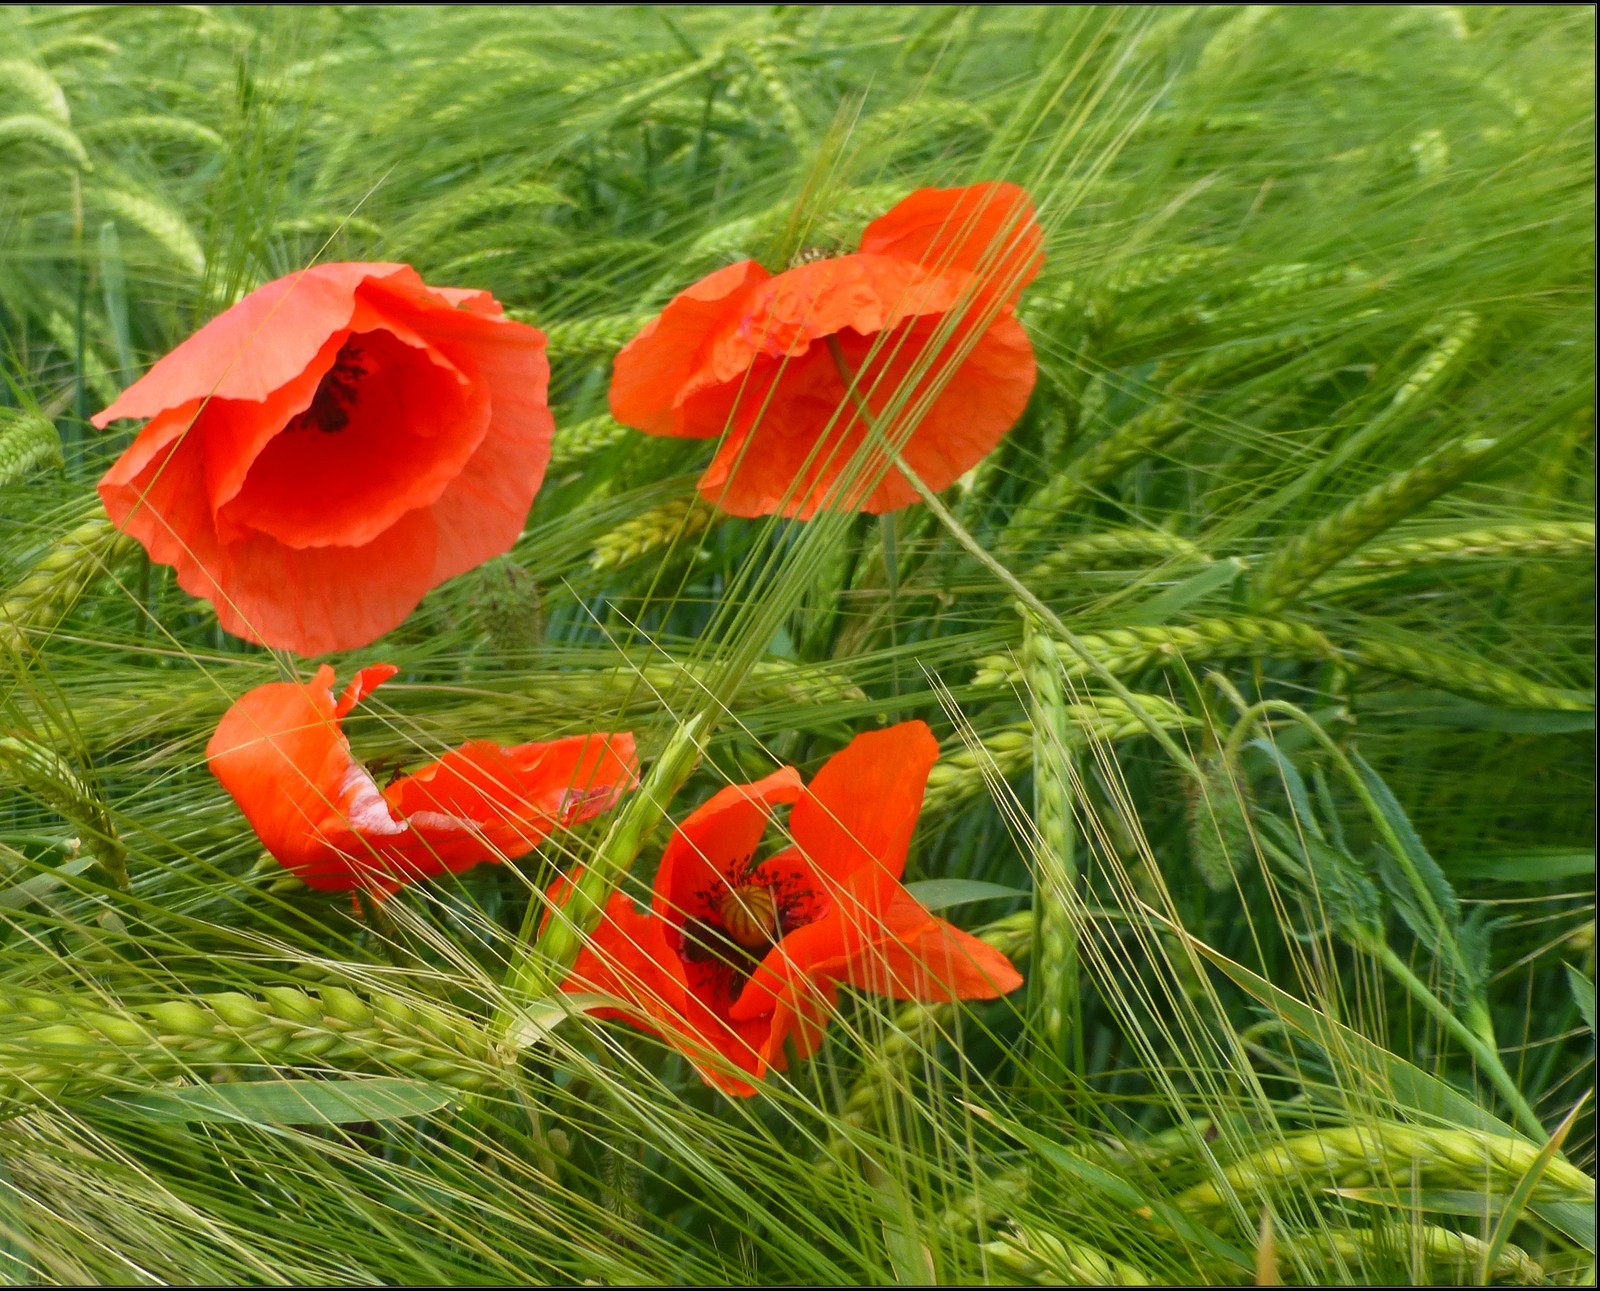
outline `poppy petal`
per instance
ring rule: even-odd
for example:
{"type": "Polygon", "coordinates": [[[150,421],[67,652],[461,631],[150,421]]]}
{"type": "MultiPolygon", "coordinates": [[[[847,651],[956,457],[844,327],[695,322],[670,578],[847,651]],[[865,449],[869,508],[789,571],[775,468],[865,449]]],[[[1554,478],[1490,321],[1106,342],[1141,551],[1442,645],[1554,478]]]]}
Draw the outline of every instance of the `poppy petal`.
{"type": "Polygon", "coordinates": [[[252,640],[309,654],[362,645],[401,622],[429,588],[507,550],[519,535],[547,464],[552,431],[544,337],[537,329],[506,319],[492,295],[471,289],[431,289],[409,265],[356,263],[319,266],[260,287],[189,338],[93,420],[102,427],[120,416],[149,416],[150,423],[99,484],[108,515],[159,561],[173,566],[184,589],[214,602],[223,627],[252,640]]]}
{"type": "Polygon", "coordinates": [[[324,378],[332,371],[350,334],[346,328],[332,333],[305,370],[258,402],[210,397],[197,409],[190,432],[204,458],[206,494],[214,516],[238,495],[258,455],[282,432],[287,422],[310,407],[324,378]]]}
{"type": "Polygon", "coordinates": [[[158,361],[90,422],[102,430],[118,418],[148,418],[189,401],[218,398],[260,402],[304,372],[331,335],[348,325],[354,306],[356,289],[364,282],[400,273],[408,266],[389,263],[348,262],[316,265],[264,285],[215,318],[158,361]]]}
{"type": "Polygon", "coordinates": [[[739,310],[747,297],[771,277],[769,273],[753,260],[745,260],[716,271],[679,294],[616,357],[609,399],[613,416],[622,423],[651,434],[705,437],[719,433],[720,427],[690,426],[675,414],[675,398],[699,366],[700,353],[709,336],[726,317],[739,310]]]}
{"type": "Polygon", "coordinates": [[[254,530],[293,548],[366,545],[408,512],[432,504],[451,486],[482,442],[489,424],[490,392],[468,378],[432,345],[412,346],[387,329],[350,334],[339,355],[356,354],[362,375],[360,394],[341,415],[345,423],[335,432],[309,428],[282,431],[260,446],[236,495],[217,510],[218,531],[224,538],[254,530]]]}
{"type": "Polygon", "coordinates": [[[547,404],[549,369],[544,332],[525,323],[457,312],[447,317],[429,316],[429,339],[488,390],[491,412],[485,435],[448,489],[432,504],[431,514],[438,536],[434,583],[457,576],[510,549],[522,533],[532,502],[544,479],[550,455],[555,424],[547,404]]]}
{"type": "Polygon", "coordinates": [[[1036,277],[1043,263],[1043,237],[1027,192],[1010,182],[992,182],[957,188],[918,189],[868,226],[861,240],[861,252],[904,258],[937,270],[960,270],[979,275],[985,284],[1005,301],[1014,301],[1022,289],[1036,277]]]}
{"type": "Polygon", "coordinates": [[[875,411],[880,431],[898,443],[907,465],[935,492],[946,488],[988,454],[1023,413],[1037,376],[1033,351],[1025,332],[1013,317],[1003,314],[978,336],[963,335],[943,317],[917,319],[908,327],[868,338],[846,330],[835,339],[855,382],[853,395],[831,352],[817,347],[799,359],[757,362],[739,400],[746,416],[729,418],[735,425],[698,485],[702,495],[723,511],[737,515],[782,514],[807,519],[821,509],[863,510],[875,515],[914,503],[920,495],[884,452],[869,448],[868,427],[854,408],[858,398],[875,411]],[[899,428],[909,417],[916,423],[908,440],[899,428]]]}
{"type": "Polygon", "coordinates": [[[632,734],[578,736],[547,743],[502,748],[486,741],[472,742],[382,792],[368,770],[354,759],[340,723],[357,703],[397,673],[395,666],[381,663],[361,670],[334,703],[332,667],[323,665],[310,683],[273,683],[255,688],[231,705],[207,747],[211,770],[235,799],[269,851],[312,887],[338,891],[362,886],[382,893],[410,880],[521,854],[555,828],[600,812],[637,779],[632,734]]]}
{"type": "Polygon", "coordinates": [[[775,1070],[787,1070],[785,1040],[793,1035],[796,1055],[803,1059],[812,1057],[820,1046],[838,1003],[838,987],[830,980],[795,976],[787,979],[783,989],[772,997],[770,1017],[747,1020],[739,1017],[735,1006],[734,1026],[747,1026],[752,1021],[764,1022],[767,1030],[758,1051],[762,1063],[775,1070]]]}
{"type": "Polygon", "coordinates": [[[853,986],[897,999],[947,1003],[959,999],[993,999],[1017,989],[1024,981],[1009,960],[995,948],[932,914],[902,891],[884,915],[884,936],[853,955],[846,964],[819,969],[827,973],[842,969],[842,977],[853,986]]]}
{"type": "Polygon", "coordinates": [[[336,546],[294,549],[261,534],[217,548],[209,562],[199,541],[193,547],[194,560],[177,567],[179,585],[192,594],[213,601],[222,628],[245,639],[267,643],[292,641],[297,652],[307,655],[360,647],[404,620],[432,585],[437,535],[425,511],[412,511],[360,548],[336,546]]]}
{"type": "Polygon", "coordinates": [[[412,823],[416,836],[450,850],[438,858],[451,868],[453,860],[474,851],[473,865],[489,850],[508,860],[524,854],[556,828],[588,819],[608,809],[637,778],[632,735],[578,735],[554,742],[504,748],[490,741],[470,741],[421,770],[396,781],[383,793],[393,810],[412,823]],[[462,828],[472,835],[471,841],[460,838],[462,828]]]}
{"type": "Polygon", "coordinates": [[[108,470],[96,487],[111,523],[144,546],[152,561],[175,567],[180,585],[193,595],[209,598],[216,586],[213,580],[195,578],[196,566],[219,567],[222,560],[207,498],[204,459],[199,436],[192,434],[193,423],[201,412],[199,403],[189,403],[152,419],[125,453],[108,470]]]}
{"type": "Polygon", "coordinates": [[[391,664],[374,664],[359,670],[341,695],[335,709],[335,717],[341,719],[370,694],[398,674],[399,666],[391,664]]]}
{"type": "MultiPolygon", "coordinates": [[[[740,1073],[759,1076],[764,1069],[760,1052],[769,1030],[765,1020],[735,1025],[712,1014],[687,988],[680,958],[665,945],[661,920],[637,912],[624,894],[613,894],[603,916],[561,987],[564,992],[597,991],[629,1002],[631,1009],[596,1009],[594,1017],[619,1019],[646,1033],[657,1035],[682,1054],[706,1082],[732,1096],[753,1096],[755,1089],[740,1073]]],[[[548,890],[551,901],[562,906],[570,894],[572,882],[563,877],[548,890]]]]}
{"type": "Polygon", "coordinates": [[[824,764],[791,811],[790,829],[796,844],[829,881],[861,897],[885,883],[895,883],[903,872],[907,850],[919,816],[927,775],[939,756],[938,742],[925,722],[909,721],[882,730],[863,732],[824,764]]]}
{"type": "Polygon", "coordinates": [[[110,520],[144,545],[153,561],[173,566],[180,588],[212,603],[223,629],[253,642],[292,642],[305,655],[362,645],[402,620],[427,592],[437,538],[422,513],[411,512],[365,547],[294,550],[262,535],[223,545],[211,523],[205,489],[203,459],[193,433],[182,434],[182,412],[155,418],[144,432],[157,447],[136,478],[120,483],[110,471],[98,487],[110,520]],[[372,577],[373,564],[386,570],[385,578],[372,577]]]}
{"type": "Polygon", "coordinates": [[[757,358],[794,358],[805,353],[814,343],[849,329],[866,336],[891,328],[910,317],[942,314],[972,294],[966,274],[932,273],[909,261],[892,257],[855,254],[799,265],[759,285],[742,300],[737,314],[729,313],[707,340],[704,358],[682,384],[681,400],[686,406],[700,390],[739,380],[757,358]]]}
{"type": "Polygon", "coordinates": [[[699,914],[707,891],[723,880],[729,867],[752,858],[776,805],[795,801],[802,791],[801,777],[793,767],[784,767],[752,785],[728,785],[686,818],[675,830],[664,851],[654,884],[653,911],[670,929],[680,928],[685,919],[699,914]]]}
{"type": "Polygon", "coordinates": [[[343,808],[356,766],[338,722],[332,697],[333,669],[324,664],[309,683],[272,683],[252,689],[229,708],[206,746],[209,767],[243,811],[268,851],[287,867],[313,884],[329,855],[328,836],[346,830],[343,808]]]}

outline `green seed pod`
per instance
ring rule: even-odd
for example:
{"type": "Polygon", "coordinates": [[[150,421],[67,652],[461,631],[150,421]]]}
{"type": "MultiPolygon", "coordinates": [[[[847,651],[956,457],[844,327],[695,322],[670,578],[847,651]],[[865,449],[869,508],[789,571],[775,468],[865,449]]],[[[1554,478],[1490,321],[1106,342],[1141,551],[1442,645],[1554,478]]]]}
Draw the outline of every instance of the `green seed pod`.
{"type": "Polygon", "coordinates": [[[409,1069],[413,1074],[423,1078],[448,1083],[456,1083],[458,1078],[462,1073],[462,1064],[448,1059],[438,1058],[424,1058],[408,1064],[409,1069]]]}
{"type": "Polygon", "coordinates": [[[326,1055],[340,1045],[340,1038],[336,1033],[329,1031],[302,1031],[294,1034],[292,1048],[296,1061],[326,1055]]]}
{"type": "Polygon", "coordinates": [[[390,996],[374,996],[370,1002],[377,1013],[377,1019],[381,1026],[394,1030],[407,1031],[417,1028],[418,1023],[418,1014],[412,1006],[398,997],[390,996]]]}
{"type": "Polygon", "coordinates": [[[261,992],[274,1013],[284,1020],[302,1024],[320,1024],[323,1020],[323,1013],[320,1005],[304,992],[290,987],[266,987],[261,992]]]}
{"type": "Polygon", "coordinates": [[[528,650],[537,645],[542,636],[544,613],[538,585],[533,575],[509,557],[502,557],[478,567],[473,576],[472,603],[479,622],[493,650],[502,655],[528,650]]]}
{"type": "Polygon", "coordinates": [[[96,1032],[114,1044],[135,1047],[141,1047],[149,1044],[151,1039],[149,1032],[138,1020],[129,1015],[96,1012],[81,1014],[81,1020],[85,1027],[96,1032]]]}
{"type": "Polygon", "coordinates": [[[210,1037],[215,1031],[215,1021],[209,1013],[190,1000],[170,1000],[148,1007],[144,1011],[155,1022],[160,1033],[164,1035],[179,1035],[195,1037],[210,1037]]]}
{"type": "Polygon", "coordinates": [[[222,992],[205,996],[206,1002],[222,1021],[230,1026],[241,1029],[250,1029],[260,1026],[266,1018],[265,1012],[257,1001],[239,992],[222,992]]]}
{"type": "Polygon", "coordinates": [[[1239,857],[1250,855],[1252,847],[1247,817],[1248,811],[1247,788],[1236,768],[1231,771],[1220,752],[1203,754],[1198,763],[1203,780],[1191,787],[1189,818],[1191,856],[1204,881],[1214,891],[1223,891],[1233,886],[1239,857]]]}
{"type": "Polygon", "coordinates": [[[40,1028],[29,1033],[25,1039],[29,1048],[54,1046],[78,1048],[100,1048],[99,1039],[81,1026],[62,1023],[40,1028]]]}
{"type": "Polygon", "coordinates": [[[375,1015],[370,1007],[354,993],[340,987],[325,985],[318,989],[318,994],[328,1017],[358,1028],[366,1028],[373,1025],[375,1015]]]}
{"type": "Polygon", "coordinates": [[[216,1039],[204,1041],[191,1039],[185,1047],[184,1052],[186,1060],[195,1066],[209,1066],[239,1062],[244,1057],[236,1041],[232,1039],[216,1039]]]}

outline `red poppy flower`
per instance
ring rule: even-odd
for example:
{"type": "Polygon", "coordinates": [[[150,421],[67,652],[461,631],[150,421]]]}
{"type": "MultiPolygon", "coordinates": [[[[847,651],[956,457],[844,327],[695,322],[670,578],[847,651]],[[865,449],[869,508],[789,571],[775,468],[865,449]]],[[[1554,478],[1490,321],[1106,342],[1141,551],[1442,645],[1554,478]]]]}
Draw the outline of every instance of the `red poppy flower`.
{"type": "Polygon", "coordinates": [[[91,420],[101,429],[117,418],[149,418],[141,434],[103,477],[98,489],[111,520],[139,540],[154,561],[175,567],[180,587],[213,603],[223,628],[251,640],[308,654],[363,645],[400,623],[430,588],[507,550],[518,536],[548,461],[553,422],[547,407],[548,368],[542,332],[504,317],[488,292],[427,287],[413,268],[398,263],[322,264],[263,286],[198,330],[91,420]]]}
{"type": "Polygon", "coordinates": [[[857,254],[803,263],[775,276],[752,260],[722,268],[678,295],[617,357],[609,400],[616,419],[645,433],[696,438],[727,435],[698,487],[706,499],[731,514],[811,517],[819,508],[887,512],[917,500],[912,484],[880,453],[857,454],[869,437],[836,358],[836,347],[878,425],[930,489],[942,490],[982,459],[1021,415],[1035,382],[1033,350],[1013,311],[1018,296],[1043,263],[1042,234],[1025,191],[1010,183],[987,183],[960,189],[920,189],[867,227],[857,254]]]}
{"type": "Polygon", "coordinates": [[[380,789],[370,772],[355,759],[340,724],[356,703],[399,671],[382,663],[359,670],[336,704],[332,696],[334,669],[322,665],[310,683],[269,683],[244,694],[226,713],[206,748],[210,767],[275,858],[313,888],[334,891],[361,888],[383,895],[412,880],[524,855],[552,831],[589,818],[609,808],[635,781],[636,756],[632,734],[592,734],[506,748],[489,741],[470,741],[439,760],[380,789]]]}
{"type": "MultiPolygon", "coordinates": [[[[727,787],[690,815],[675,832],[661,859],[649,915],[637,913],[625,897],[616,897],[562,989],[603,991],[630,1003],[629,1022],[662,1035],[688,1056],[706,1080],[731,1093],[753,1093],[751,1085],[714,1060],[718,1053],[752,1078],[785,1066],[785,1040],[792,1037],[802,1058],[815,1052],[843,984],[911,1001],[998,998],[1023,981],[1003,954],[924,909],[899,882],[937,744],[925,723],[911,722],[859,736],[824,765],[808,787],[789,766],[754,784],[727,787]],[[759,846],[776,806],[793,802],[787,832],[793,844],[762,858],[759,846]]],[[[550,892],[557,905],[565,900],[565,880],[550,892]]]]}

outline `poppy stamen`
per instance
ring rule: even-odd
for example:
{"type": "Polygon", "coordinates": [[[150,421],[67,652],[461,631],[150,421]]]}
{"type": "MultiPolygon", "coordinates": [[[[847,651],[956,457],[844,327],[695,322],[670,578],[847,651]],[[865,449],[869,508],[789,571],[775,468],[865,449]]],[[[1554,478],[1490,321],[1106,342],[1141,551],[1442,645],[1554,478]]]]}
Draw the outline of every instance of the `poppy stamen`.
{"type": "Polygon", "coordinates": [[[321,379],[309,407],[291,419],[285,426],[285,431],[290,433],[305,429],[313,429],[326,433],[336,433],[345,429],[349,423],[349,408],[356,401],[358,381],[367,374],[360,347],[352,338],[341,346],[332,368],[321,379]]]}

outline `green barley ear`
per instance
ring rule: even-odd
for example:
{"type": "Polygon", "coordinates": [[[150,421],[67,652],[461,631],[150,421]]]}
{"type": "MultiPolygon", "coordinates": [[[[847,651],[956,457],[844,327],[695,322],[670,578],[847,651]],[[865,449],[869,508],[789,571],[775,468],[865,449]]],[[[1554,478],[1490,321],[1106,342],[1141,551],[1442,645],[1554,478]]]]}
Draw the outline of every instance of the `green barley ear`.
{"type": "Polygon", "coordinates": [[[1579,712],[1594,709],[1594,691],[1563,690],[1540,683],[1503,668],[1451,651],[1437,650],[1429,640],[1397,632],[1353,642],[1342,653],[1358,664],[1438,688],[1513,707],[1579,712]]]}
{"type": "Polygon", "coordinates": [[[651,509],[604,535],[597,541],[590,561],[592,569],[599,571],[614,569],[664,547],[690,540],[725,518],[696,494],[691,493],[651,509]]]}
{"type": "MultiPolygon", "coordinates": [[[[1318,629],[1294,622],[1240,617],[1216,617],[1181,626],[1126,627],[1081,637],[1083,646],[1117,676],[1131,675],[1151,666],[1172,666],[1181,662],[1192,666],[1208,660],[1255,658],[1315,661],[1333,658],[1337,654],[1331,641],[1318,629]]],[[[1015,684],[1022,675],[1010,655],[991,655],[979,659],[973,686],[1015,684]]],[[[1088,672],[1084,665],[1068,654],[1067,675],[1075,678],[1088,672]]]]}
{"type": "Polygon", "coordinates": [[[1035,876],[1035,913],[1037,920],[1035,992],[1041,1007],[1045,1044],[1055,1059],[1081,1074],[1083,1049],[1079,1003],[1079,961],[1077,939],[1078,871],[1072,801],[1074,773],[1066,754],[1069,737],[1067,708],[1063,694],[1061,661],[1053,641],[1041,625],[1024,611],[1024,658],[1033,730],[1034,820],[1038,841],[1035,876]]]}
{"type": "Polygon", "coordinates": [[[102,210],[144,232],[156,244],[166,251],[173,262],[198,279],[205,275],[206,259],[200,243],[183,215],[166,203],[150,195],[124,189],[96,188],[89,199],[102,210]]]}
{"type": "Polygon", "coordinates": [[[554,357],[570,360],[613,354],[634,337],[656,315],[635,313],[599,316],[570,320],[553,321],[541,320],[536,311],[507,309],[508,317],[540,327],[546,334],[549,352],[554,357]]]}
{"type": "Polygon", "coordinates": [[[71,111],[64,91],[54,75],[40,65],[23,58],[0,59],[0,84],[11,91],[12,96],[27,100],[39,113],[63,125],[71,125],[71,111]]]}
{"type": "Polygon", "coordinates": [[[556,430],[548,469],[551,473],[568,468],[608,449],[637,433],[618,422],[608,414],[602,414],[556,430]]]}
{"type": "Polygon", "coordinates": [[[792,93],[783,79],[771,54],[772,47],[793,42],[779,36],[740,43],[736,48],[753,70],[771,102],[785,131],[796,145],[803,147],[809,142],[812,133],[792,93]]]}
{"type": "Polygon", "coordinates": [[[1081,538],[1067,541],[1034,564],[1027,572],[1031,578],[1038,579],[1086,569],[1119,569],[1148,562],[1168,561],[1195,564],[1211,564],[1211,557],[1195,543],[1182,537],[1159,530],[1110,529],[1081,538]]]}
{"type": "Polygon", "coordinates": [[[62,536],[34,567],[0,599],[0,653],[24,649],[30,634],[47,632],[67,613],[88,585],[120,556],[132,550],[134,542],[113,526],[109,520],[102,517],[85,522],[62,536]]]}
{"type": "Polygon", "coordinates": [[[128,885],[127,854],[103,797],[98,788],[80,776],[64,757],[35,739],[20,735],[0,736],[0,769],[89,837],[89,850],[117,885],[125,889],[128,885]]]}
{"type": "Polygon", "coordinates": [[[117,142],[134,141],[187,143],[210,151],[221,152],[225,146],[224,138],[216,131],[200,123],[178,115],[156,114],[142,114],[111,118],[84,126],[80,132],[85,140],[117,142]]]}
{"type": "Polygon", "coordinates": [[[60,438],[52,422],[40,414],[21,409],[0,407],[0,486],[14,484],[32,471],[44,466],[62,467],[64,462],[60,438]]]}
{"type": "Polygon", "coordinates": [[[195,1077],[268,1063],[281,1067],[347,1071],[396,1071],[464,1089],[480,1089],[493,1081],[501,1066],[481,1026],[431,1003],[376,994],[364,998],[342,988],[323,985],[315,995],[294,987],[268,987],[257,998],[237,992],[190,996],[129,1008],[32,993],[0,1005],[0,1099],[37,1100],[68,1092],[80,1097],[185,1076],[195,1077]]]}
{"type": "Polygon", "coordinates": [[[1096,488],[1121,474],[1130,465],[1154,454],[1191,425],[1184,409],[1178,403],[1168,401],[1155,404],[1132,418],[1110,435],[1094,443],[1062,472],[1017,508],[1016,515],[1000,537],[1001,553],[1013,553],[1032,542],[1061,515],[1084,501],[1096,488]]]}
{"type": "Polygon", "coordinates": [[[1373,538],[1470,477],[1495,455],[1498,440],[1476,438],[1447,444],[1407,470],[1399,472],[1284,545],[1260,573],[1257,583],[1259,602],[1266,611],[1279,610],[1328,569],[1373,538]]]}
{"type": "Polygon", "coordinates": [[[1002,1238],[983,1244],[982,1251],[1008,1274],[1043,1286],[1151,1286],[1151,1279],[1135,1266],[1077,1240],[1014,1220],[1002,1238]]]}
{"type": "MultiPolygon", "coordinates": [[[[1425,1224],[1394,1230],[1379,1228],[1331,1228],[1296,1236],[1280,1235],[1284,1253],[1328,1267],[1327,1277],[1340,1267],[1368,1268],[1380,1260],[1420,1256],[1426,1271],[1425,1282],[1436,1285],[1476,1285],[1491,1249],[1488,1243],[1472,1235],[1425,1224]]],[[[1535,1285],[1548,1283],[1545,1270],[1522,1249],[1507,1243],[1487,1271],[1490,1282],[1535,1285]]]]}
{"type": "Polygon", "coordinates": [[[51,118],[37,113],[17,113],[0,118],[0,147],[9,151],[12,145],[29,144],[63,156],[77,168],[86,171],[93,168],[82,140],[69,126],[51,118]]]}
{"type": "Polygon", "coordinates": [[[1487,526],[1451,533],[1395,540],[1381,545],[1365,547],[1315,583],[1317,595],[1339,594],[1371,583],[1372,579],[1431,565],[1470,560],[1567,559],[1594,555],[1595,525],[1590,521],[1487,526]]]}
{"type": "MultiPolygon", "coordinates": [[[[1510,1194],[1537,1164],[1542,1148],[1526,1140],[1466,1129],[1440,1129],[1375,1120],[1358,1126],[1332,1127],[1288,1138],[1226,1166],[1218,1178],[1195,1185],[1176,1198],[1178,1207],[1199,1215],[1228,1207],[1232,1197],[1259,1197],[1290,1189],[1318,1191],[1333,1187],[1392,1187],[1396,1181],[1415,1179],[1423,1185],[1469,1192],[1510,1194]]],[[[1595,1180],[1559,1156],[1549,1161],[1532,1196],[1539,1201],[1573,1201],[1593,1205],[1595,1180]]]]}
{"type": "MultiPolygon", "coordinates": [[[[923,804],[924,814],[932,816],[958,809],[985,792],[992,792],[1031,765],[1035,750],[1033,722],[1027,721],[1002,728],[973,745],[959,739],[947,746],[930,772],[923,804]]],[[[1066,747],[1073,751],[1094,742],[1115,743],[1149,734],[1145,723],[1117,696],[1094,693],[1066,706],[1066,747]]],[[[1137,694],[1134,700],[1165,729],[1177,730],[1197,722],[1161,695],[1137,694]]],[[[986,662],[1015,667],[1009,656],[991,656],[986,662]]],[[[1021,681],[1021,672],[1009,674],[1014,683],[1021,681]]]]}

